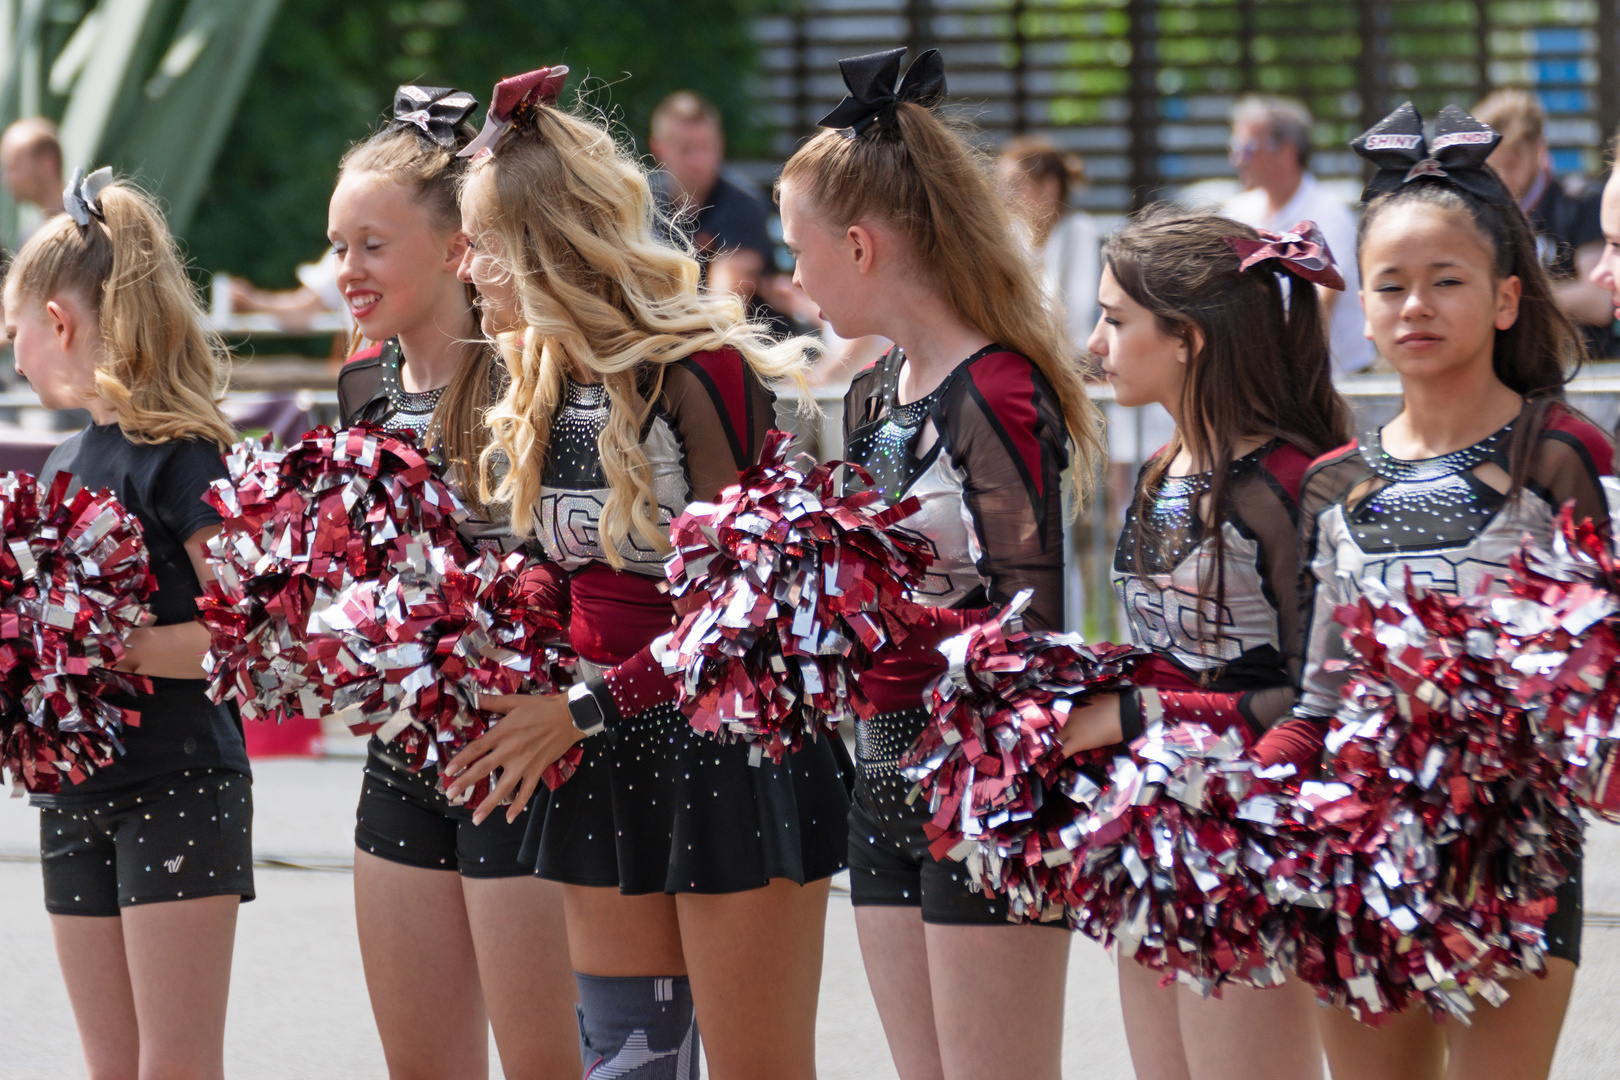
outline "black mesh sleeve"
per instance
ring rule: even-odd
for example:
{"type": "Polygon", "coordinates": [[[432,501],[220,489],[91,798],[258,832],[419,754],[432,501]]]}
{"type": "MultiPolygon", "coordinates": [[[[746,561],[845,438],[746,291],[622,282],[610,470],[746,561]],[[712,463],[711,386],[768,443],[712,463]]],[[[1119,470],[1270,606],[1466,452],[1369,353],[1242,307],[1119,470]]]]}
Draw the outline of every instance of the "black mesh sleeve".
{"type": "Polygon", "coordinates": [[[940,406],[951,461],[964,475],[964,499],[981,552],[977,561],[989,604],[1002,605],[1026,588],[1035,592],[1024,619],[1031,628],[1060,629],[1063,621],[1062,473],[1067,461],[1066,434],[1056,396],[1029,360],[1011,353],[997,353],[976,362],[957,379],[940,406]]]}
{"type": "Polygon", "coordinates": [[[1300,695],[1294,715],[1325,721],[1336,713],[1345,674],[1327,670],[1328,661],[1344,659],[1346,655],[1340,625],[1332,618],[1336,606],[1345,601],[1331,538],[1324,536],[1324,527],[1351,493],[1353,488],[1370,474],[1358,451],[1351,451],[1317,465],[1307,476],[1301,494],[1301,561],[1299,599],[1301,618],[1300,635],[1304,645],[1300,695]]]}
{"type": "Polygon", "coordinates": [[[757,461],[766,435],[775,423],[775,398],[738,353],[730,350],[701,354],[670,365],[663,378],[660,405],[682,443],[692,500],[705,501],[715,499],[723,489],[737,483],[739,473],[757,461]]]}
{"type": "Polygon", "coordinates": [[[379,396],[382,372],[380,359],[374,356],[350,361],[339,374],[337,391],[340,427],[346,427],[356,422],[368,404],[379,396]]]}
{"type": "Polygon", "coordinates": [[[1563,408],[1554,407],[1535,449],[1526,484],[1539,492],[1556,511],[1573,501],[1576,519],[1589,518],[1601,525],[1609,522],[1609,507],[1599,478],[1613,474],[1613,447],[1607,435],[1585,419],[1563,408]]]}

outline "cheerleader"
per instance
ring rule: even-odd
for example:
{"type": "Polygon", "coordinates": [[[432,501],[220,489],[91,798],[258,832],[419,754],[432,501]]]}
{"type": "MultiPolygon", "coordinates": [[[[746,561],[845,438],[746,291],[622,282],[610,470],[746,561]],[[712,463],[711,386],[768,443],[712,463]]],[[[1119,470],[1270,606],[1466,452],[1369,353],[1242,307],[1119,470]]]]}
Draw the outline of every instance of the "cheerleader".
{"type": "Polygon", "coordinates": [[[815,1027],[829,877],[844,865],[847,793],[837,746],[823,737],[777,765],[697,734],[677,707],[649,645],[673,626],[676,609],[662,587],[670,519],[691,501],[713,499],[755,460],[776,415],[767,381],[802,372],[805,342],[772,343],[733,296],[701,292],[695,259],[658,241],[647,175],[603,128],[555,107],[567,69],[543,69],[499,84],[463,188],[461,222],[472,243],[465,273],[482,295],[485,325],[506,347],[512,385],[489,415],[495,446],[512,464],[495,493],[511,510],[513,532],[534,538],[570,578],[571,639],[587,678],[569,695],[489,698],[505,718],[449,762],[458,792],[498,766],[503,773],[477,815],[489,815],[509,795],[514,821],[547,767],[577,742],[584,756],[571,780],[535,796],[526,845],[540,877],[563,884],[570,950],[579,987],[581,1047],[591,1076],[697,1077],[695,1014],[712,1078],[814,1077],[815,1027]]]}
{"type": "MultiPolygon", "coordinates": [[[[1289,236],[1264,235],[1223,217],[1165,209],[1136,220],[1111,237],[1105,248],[1098,323],[1087,345],[1125,407],[1160,404],[1177,420],[1172,441],[1144,463],[1114,558],[1114,584],[1136,643],[1155,651],[1141,688],[1072,713],[1061,737],[1070,752],[1132,741],[1148,724],[1192,722],[1257,738],[1293,707],[1301,652],[1298,515],[1300,484],[1310,460],[1348,437],[1350,414],[1332,386],[1330,358],[1315,284],[1344,288],[1320,233],[1307,221],[1289,236]]],[[[1321,1055],[1311,991],[1297,981],[1265,990],[1232,986],[1208,1000],[1183,984],[1159,989],[1160,972],[1120,959],[1121,1002],[1137,1077],[1149,1080],[1321,1077],[1321,1055]]]]}
{"type": "MultiPolygon", "coordinates": [[[[1300,701],[1292,719],[1272,731],[1258,748],[1262,760],[1314,761],[1345,677],[1333,664],[1345,651],[1333,609],[1357,596],[1357,582],[1370,577],[1402,590],[1409,574],[1424,588],[1470,594],[1487,578],[1496,582],[1525,537],[1548,546],[1557,510],[1573,499],[1576,516],[1609,522],[1599,477],[1612,473],[1613,449],[1605,434],[1562,402],[1562,389],[1582,357],[1580,339],[1555,302],[1525,219],[1486,160],[1499,135],[1450,105],[1439,114],[1429,143],[1409,102],[1351,144],[1379,169],[1364,192],[1358,249],[1368,336],[1402,377],[1403,410],[1385,426],[1315,461],[1305,479],[1301,507],[1306,577],[1307,649],[1300,701]]],[[[1360,1024],[1342,1009],[1322,1014],[1322,1037],[1335,1080],[1547,1077],[1579,960],[1582,892],[1577,865],[1546,925],[1547,977],[1519,979],[1501,1008],[1478,999],[1473,1025],[1434,1023],[1424,1009],[1411,1009],[1378,1028],[1360,1024]]]]}
{"type": "Polygon", "coordinates": [[[122,732],[124,754],[80,783],[63,782],[61,794],[31,796],[41,811],[41,852],[47,911],[91,1077],[156,1076],[222,1077],[226,1009],[238,907],[253,896],[250,768],[234,711],[207,700],[201,659],[210,643],[195,606],[210,574],[204,548],[222,520],[201,498],[213,481],[228,476],[221,454],[235,437],[220,409],[226,371],[223,346],[212,336],[162,215],[150,198],[102,169],[86,179],[81,168],[65,194],[66,212],[52,219],[24,245],[8,269],[4,292],[5,326],[18,370],[48,409],[87,409],[92,424],[53,450],[41,473],[46,485],[60,472],[89,489],[108,489],[141,523],[158,588],[148,600],[156,624],[130,633],[123,668],[151,678],[154,692],[109,699],[140,714],[140,724],[122,732]]]}
{"type": "Polygon", "coordinates": [[[934,112],[946,94],[943,62],[933,49],[918,57],[896,89],[903,49],[840,62],[850,95],[820,123],[826,128],[786,162],[779,189],[785,240],[797,261],[795,278],[841,337],[879,335],[897,346],[854,380],[845,402],[845,456],[869,469],[886,499],[919,498],[921,508],[901,524],[931,541],[936,557],[916,598],[928,616],[905,643],[862,676],[862,688],[881,714],[857,724],[857,782],[849,829],[852,898],[865,966],[895,1062],[902,1077],[1059,1077],[1068,937],[1049,926],[1009,925],[1004,899],[973,892],[961,864],[936,861],[928,852],[926,805],[911,802],[897,762],[927,721],[924,688],[946,665],[933,644],[1032,587],[1026,623],[1047,629],[1062,624],[1062,473],[1075,449],[1074,473],[1082,496],[1100,455],[1100,425],[1060,321],[1044,304],[1042,288],[1017,239],[986,162],[934,112]]]}
{"type": "MultiPolygon", "coordinates": [[[[355,902],[366,981],[391,1078],[486,1077],[491,1029],[507,1076],[560,1076],[574,1068],[573,988],[559,887],[536,879],[519,857],[526,817],[473,824],[472,807],[452,806],[440,789],[433,764],[415,774],[375,735],[370,742],[356,820],[355,902]]],[[[337,281],[364,338],[381,343],[352,358],[339,377],[341,423],[369,422],[413,438],[446,459],[449,480],[484,518],[490,513],[477,502],[477,459],[488,439],[482,415],[504,384],[504,368],[481,338],[473,293],[457,278],[467,239],[461,232],[456,190],[466,162],[454,155],[475,133],[466,120],[478,104],[471,94],[451,89],[407,85],[397,89],[392,120],[345,155],[330,204],[328,233],[337,262],[337,281]]],[[[501,529],[479,523],[469,540],[499,545],[501,529]]]]}

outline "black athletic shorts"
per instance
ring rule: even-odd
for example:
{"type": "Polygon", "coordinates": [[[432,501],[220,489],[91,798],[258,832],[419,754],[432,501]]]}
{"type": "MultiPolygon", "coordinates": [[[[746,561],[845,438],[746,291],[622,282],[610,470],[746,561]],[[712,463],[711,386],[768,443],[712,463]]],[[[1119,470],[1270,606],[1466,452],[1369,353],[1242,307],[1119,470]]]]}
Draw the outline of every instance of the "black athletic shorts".
{"type": "Polygon", "coordinates": [[[1548,956],[1567,960],[1578,966],[1580,961],[1583,917],[1583,857],[1578,855],[1570,866],[1570,876],[1556,892],[1557,906],[1544,927],[1548,956]]]}
{"type": "MultiPolygon", "coordinates": [[[[963,863],[933,859],[924,827],[931,816],[923,799],[909,806],[905,800],[913,785],[899,772],[898,761],[927,721],[927,712],[921,708],[883,714],[857,723],[855,794],[849,817],[849,865],[853,905],[920,907],[923,922],[937,924],[978,925],[1008,925],[1006,898],[971,890],[970,879],[963,863]]],[[[1035,924],[1067,929],[1063,921],[1035,924]]]]}
{"type": "Polygon", "coordinates": [[[253,805],[250,779],[240,773],[219,769],[194,769],[146,781],[128,791],[112,793],[83,806],[41,808],[41,850],[47,910],[54,915],[116,917],[122,907],[219,895],[238,895],[244,902],[254,898],[251,835],[253,805]]]}
{"type": "Polygon", "coordinates": [[[512,824],[506,822],[504,806],[479,825],[472,824],[473,806],[452,806],[437,786],[437,773],[431,766],[413,774],[374,738],[369,747],[356,824],[355,842],[358,849],[392,862],[430,870],[457,871],[465,877],[492,878],[528,876],[534,873],[533,861],[525,864],[518,857],[534,800],[512,824]]]}

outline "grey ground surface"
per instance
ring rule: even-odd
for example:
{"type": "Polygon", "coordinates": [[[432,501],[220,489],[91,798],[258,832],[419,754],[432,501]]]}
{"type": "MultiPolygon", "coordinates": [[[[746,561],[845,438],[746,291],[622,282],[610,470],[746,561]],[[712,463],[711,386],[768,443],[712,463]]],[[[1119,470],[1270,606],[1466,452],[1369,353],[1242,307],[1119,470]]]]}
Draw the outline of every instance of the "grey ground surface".
{"type": "MultiPolygon", "coordinates": [[[[227,1042],[227,1073],[235,1080],[367,1080],[386,1076],[365,992],[354,928],[350,873],[353,815],[361,764],[354,756],[315,761],[268,761],[255,765],[257,901],[244,907],[240,920],[227,1042]]],[[[71,1015],[52,949],[37,863],[37,814],[22,799],[0,803],[0,1080],[71,1080],[85,1076],[71,1015]]],[[[1600,825],[1590,829],[1587,853],[1587,915],[1585,956],[1554,1074],[1560,1080],[1598,1080],[1616,1075],[1620,1056],[1620,1027],[1611,1020],[1620,997],[1620,830],[1600,825]]],[[[887,1080],[894,1076],[858,952],[848,896],[839,890],[831,903],[819,1020],[819,1074],[828,1080],[887,1080]]],[[[1079,1080],[1126,1080],[1131,1076],[1110,958],[1094,943],[1076,938],[1069,969],[1064,1075],[1079,1080]]]]}

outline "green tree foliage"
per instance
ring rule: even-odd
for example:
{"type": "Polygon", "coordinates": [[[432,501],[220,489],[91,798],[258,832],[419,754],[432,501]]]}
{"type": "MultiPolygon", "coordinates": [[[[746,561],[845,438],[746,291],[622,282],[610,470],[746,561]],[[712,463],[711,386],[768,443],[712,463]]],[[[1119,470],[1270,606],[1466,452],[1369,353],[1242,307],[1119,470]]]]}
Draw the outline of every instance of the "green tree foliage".
{"type": "Polygon", "coordinates": [[[270,287],[291,287],[295,264],[316,258],[325,243],[326,209],[339,158],[348,146],[366,135],[388,111],[395,85],[406,81],[472,90],[485,105],[496,79],[548,64],[567,63],[588,107],[603,111],[643,148],[650,111],[665,94],[690,88],[714,100],[726,117],[729,145],[736,157],[767,152],[764,134],[753,122],[745,83],[756,59],[746,20],[771,4],[768,0],[285,0],[186,240],[193,264],[201,270],[225,270],[270,287]]]}

